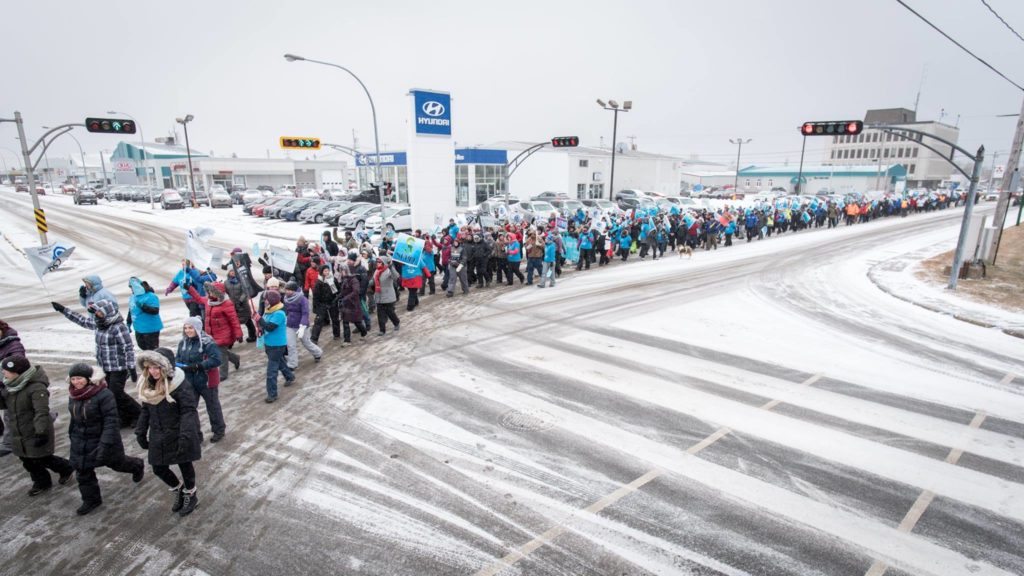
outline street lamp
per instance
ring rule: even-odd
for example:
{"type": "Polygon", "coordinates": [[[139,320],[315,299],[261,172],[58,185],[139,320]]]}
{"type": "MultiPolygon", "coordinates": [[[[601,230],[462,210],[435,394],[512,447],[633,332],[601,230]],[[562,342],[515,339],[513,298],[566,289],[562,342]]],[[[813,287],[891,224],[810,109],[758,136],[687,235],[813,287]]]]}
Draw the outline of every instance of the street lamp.
{"type": "Polygon", "coordinates": [[[616,150],[617,128],[617,117],[619,112],[627,112],[631,110],[633,101],[629,100],[624,101],[620,109],[618,102],[610,99],[607,103],[599,98],[596,101],[599,106],[606,110],[613,111],[613,133],[612,144],[611,171],[609,183],[609,200],[614,201],[614,177],[616,150]]]}
{"type": "Polygon", "coordinates": [[[182,118],[176,118],[176,122],[183,125],[186,143],[186,149],[189,171],[189,178],[191,190],[193,208],[199,208],[196,199],[196,192],[194,182],[193,170],[190,151],[190,147],[187,128],[187,124],[193,120],[195,116],[189,114],[182,118]]]}
{"type": "MultiPolygon", "coordinates": [[[[88,182],[87,170],[85,162],[84,153],[79,141],[69,132],[65,133],[73,139],[78,147],[80,152],[80,156],[82,164],[82,168],[86,185],[88,182]]],[[[46,126],[41,126],[45,130],[49,130],[50,128],[46,126]]]]}
{"type": "Polygon", "coordinates": [[[380,202],[383,207],[384,203],[384,189],[382,183],[380,168],[380,151],[378,125],[374,102],[366,86],[359,77],[354,74],[351,70],[337,64],[305,58],[294,54],[285,54],[284,58],[289,62],[302,61],[314,63],[336,68],[342,70],[352,76],[360,85],[363,89],[370,103],[374,129],[375,151],[376,155],[375,164],[375,176],[380,196],[380,202]]]}
{"type": "Polygon", "coordinates": [[[738,146],[736,169],[735,177],[734,182],[734,194],[738,193],[738,179],[740,167],[740,156],[742,148],[742,145],[748,143],[752,141],[752,139],[746,139],[738,138],[734,140],[732,139],[728,140],[733,144],[737,144],[738,146]]]}
{"type": "Polygon", "coordinates": [[[146,175],[146,184],[149,189],[148,193],[150,197],[151,210],[154,210],[154,203],[152,189],[154,186],[154,182],[150,178],[150,174],[146,156],[144,137],[142,127],[136,119],[130,114],[123,112],[113,111],[109,111],[106,113],[113,115],[121,115],[129,117],[135,124],[139,131],[140,137],[140,152],[144,171],[146,175]]]}

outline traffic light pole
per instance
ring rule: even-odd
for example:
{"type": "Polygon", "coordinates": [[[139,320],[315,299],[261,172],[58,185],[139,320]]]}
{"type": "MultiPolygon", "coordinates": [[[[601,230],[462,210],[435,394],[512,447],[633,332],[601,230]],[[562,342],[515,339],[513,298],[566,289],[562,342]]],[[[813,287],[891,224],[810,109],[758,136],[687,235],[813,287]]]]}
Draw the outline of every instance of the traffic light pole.
{"type": "Polygon", "coordinates": [[[189,140],[187,126],[187,122],[182,122],[186,143],[186,149],[189,172],[189,178],[192,197],[192,204],[194,209],[198,207],[196,196],[196,191],[194,181],[194,175],[191,157],[189,140]]]}
{"type": "Polygon", "coordinates": [[[532,145],[521,152],[505,165],[506,179],[506,183],[505,200],[506,210],[510,208],[509,199],[510,189],[509,182],[512,175],[516,170],[526,159],[539,150],[544,147],[552,143],[549,141],[532,145]]]}
{"type": "MultiPolygon", "coordinates": [[[[803,193],[802,180],[802,171],[804,160],[805,151],[806,143],[806,135],[804,135],[802,144],[800,162],[796,187],[797,194],[803,193]]],[[[738,170],[737,175],[738,177],[738,170]]]]}
{"type": "Polygon", "coordinates": [[[1013,178],[1019,166],[1022,146],[1024,146],[1024,104],[1022,104],[1021,112],[1018,116],[1015,134],[1001,185],[1002,190],[998,198],[995,215],[999,228],[998,233],[994,239],[991,252],[993,265],[995,263],[1001,241],[1003,227],[1013,193],[1015,192],[1013,178]]]}

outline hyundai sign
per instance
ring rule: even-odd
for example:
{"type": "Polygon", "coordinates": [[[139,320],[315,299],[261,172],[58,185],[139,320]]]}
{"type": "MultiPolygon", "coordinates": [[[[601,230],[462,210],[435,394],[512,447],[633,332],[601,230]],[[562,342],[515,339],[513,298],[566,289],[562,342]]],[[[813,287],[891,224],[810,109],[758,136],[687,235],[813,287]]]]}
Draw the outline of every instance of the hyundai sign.
{"type": "Polygon", "coordinates": [[[414,107],[416,127],[416,134],[451,136],[451,101],[450,94],[446,93],[412,90],[414,98],[414,107]]]}

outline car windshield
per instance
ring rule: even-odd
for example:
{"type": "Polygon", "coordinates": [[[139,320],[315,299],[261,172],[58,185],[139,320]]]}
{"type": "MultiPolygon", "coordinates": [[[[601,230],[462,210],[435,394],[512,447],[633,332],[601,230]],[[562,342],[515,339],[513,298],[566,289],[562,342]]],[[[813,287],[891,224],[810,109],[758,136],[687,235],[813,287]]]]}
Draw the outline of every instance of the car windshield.
{"type": "Polygon", "coordinates": [[[163,195],[165,200],[180,200],[182,199],[180,195],[176,192],[164,192],[163,195]]]}
{"type": "Polygon", "coordinates": [[[554,210],[553,206],[547,202],[540,201],[532,202],[533,210],[537,212],[549,212],[554,210]]]}
{"type": "Polygon", "coordinates": [[[388,218],[397,214],[402,209],[398,208],[388,207],[384,212],[384,218],[388,218]]]}

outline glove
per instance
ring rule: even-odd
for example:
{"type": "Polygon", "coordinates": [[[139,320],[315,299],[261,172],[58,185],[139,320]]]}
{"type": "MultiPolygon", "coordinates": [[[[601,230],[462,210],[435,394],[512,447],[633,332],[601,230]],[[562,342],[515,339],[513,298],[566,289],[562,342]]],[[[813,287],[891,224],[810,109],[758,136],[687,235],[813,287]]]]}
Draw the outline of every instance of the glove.
{"type": "Polygon", "coordinates": [[[34,441],[34,446],[38,448],[46,445],[49,439],[48,434],[36,434],[34,441]]]}
{"type": "Polygon", "coordinates": [[[83,284],[79,289],[79,296],[84,299],[88,296],[86,287],[83,284]]]}
{"type": "Polygon", "coordinates": [[[131,379],[132,382],[137,382],[138,380],[138,374],[136,368],[133,367],[128,369],[131,379]]]}
{"type": "Polygon", "coordinates": [[[143,436],[137,436],[137,442],[142,449],[147,450],[148,450],[149,446],[148,440],[143,436]]]}
{"type": "Polygon", "coordinates": [[[298,339],[302,339],[305,333],[306,327],[305,325],[300,325],[296,333],[296,335],[298,339]]]}
{"type": "Polygon", "coordinates": [[[61,304],[57,302],[51,302],[51,306],[55,309],[54,310],[60,313],[63,313],[66,308],[66,307],[61,304]]]}

